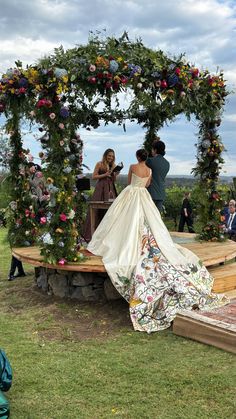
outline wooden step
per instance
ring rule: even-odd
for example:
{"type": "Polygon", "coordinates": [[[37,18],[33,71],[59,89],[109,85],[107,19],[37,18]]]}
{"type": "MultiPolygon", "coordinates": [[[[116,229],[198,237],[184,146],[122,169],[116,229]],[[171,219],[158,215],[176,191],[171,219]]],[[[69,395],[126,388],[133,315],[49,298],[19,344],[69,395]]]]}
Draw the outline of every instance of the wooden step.
{"type": "Polygon", "coordinates": [[[236,262],[232,263],[208,268],[210,272],[214,279],[214,283],[212,291],[218,293],[222,293],[228,291],[230,291],[236,289],[236,262]]]}
{"type": "Polygon", "coordinates": [[[214,346],[233,353],[236,353],[236,325],[231,323],[227,323],[227,316],[221,320],[217,318],[207,317],[200,312],[190,311],[184,310],[178,314],[174,320],[173,325],[173,332],[177,335],[195,340],[199,342],[214,346]]]}

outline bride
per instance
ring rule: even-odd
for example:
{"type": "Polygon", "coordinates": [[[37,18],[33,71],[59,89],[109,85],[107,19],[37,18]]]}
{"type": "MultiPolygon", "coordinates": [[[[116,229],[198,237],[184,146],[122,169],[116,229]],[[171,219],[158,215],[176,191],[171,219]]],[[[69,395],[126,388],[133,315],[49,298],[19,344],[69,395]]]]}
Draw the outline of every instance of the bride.
{"type": "Polygon", "coordinates": [[[92,253],[102,257],[105,268],[113,284],[119,292],[129,303],[131,319],[135,330],[141,331],[152,332],[168,328],[178,312],[183,309],[200,308],[213,308],[226,303],[225,297],[211,293],[213,279],[196,255],[184,248],[174,243],[149,193],[146,188],[149,184],[151,179],[151,170],[146,165],[147,154],[145,150],[141,149],[136,152],[138,163],[130,166],[128,177],[128,185],[119,195],[109,209],[94,234],[88,246],[88,250],[92,253]]]}

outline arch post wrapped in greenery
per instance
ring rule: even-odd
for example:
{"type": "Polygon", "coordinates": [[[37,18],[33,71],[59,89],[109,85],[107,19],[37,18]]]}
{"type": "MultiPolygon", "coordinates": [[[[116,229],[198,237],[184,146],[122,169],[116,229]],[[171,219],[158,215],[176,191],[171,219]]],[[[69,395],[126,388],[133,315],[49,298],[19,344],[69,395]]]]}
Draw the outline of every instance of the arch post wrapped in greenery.
{"type": "Polygon", "coordinates": [[[87,45],[81,45],[66,51],[61,47],[54,50],[54,54],[39,61],[37,65],[33,65],[23,68],[20,62],[16,62],[16,68],[7,70],[0,82],[0,112],[4,113],[7,119],[6,127],[11,139],[13,154],[11,164],[11,172],[14,183],[10,238],[13,245],[24,245],[30,242],[29,237],[38,238],[45,261],[65,263],[69,261],[77,261],[83,256],[77,252],[77,220],[80,214],[81,203],[75,196],[75,178],[81,169],[82,142],[75,132],[80,128],[95,129],[102,123],[117,123],[124,126],[127,119],[138,122],[146,131],[144,146],[150,151],[153,139],[163,125],[174,120],[177,115],[183,114],[189,119],[194,115],[199,122],[199,133],[197,162],[193,172],[199,179],[199,184],[202,192],[201,217],[203,223],[202,238],[216,240],[221,238],[219,218],[219,208],[220,198],[217,192],[217,184],[220,166],[223,162],[222,156],[223,146],[217,131],[227,91],[222,72],[212,75],[206,70],[201,71],[187,62],[184,56],[169,58],[161,51],[156,51],[144,46],[141,40],[131,41],[126,33],[119,39],[111,38],[102,39],[92,36],[87,45]],[[50,196],[46,217],[36,223],[34,211],[27,198],[27,173],[26,164],[29,152],[23,149],[20,134],[20,121],[25,119],[38,124],[42,133],[41,140],[42,150],[41,155],[50,196]],[[131,92],[131,98],[128,108],[123,109],[120,104],[121,92],[131,92]]]}

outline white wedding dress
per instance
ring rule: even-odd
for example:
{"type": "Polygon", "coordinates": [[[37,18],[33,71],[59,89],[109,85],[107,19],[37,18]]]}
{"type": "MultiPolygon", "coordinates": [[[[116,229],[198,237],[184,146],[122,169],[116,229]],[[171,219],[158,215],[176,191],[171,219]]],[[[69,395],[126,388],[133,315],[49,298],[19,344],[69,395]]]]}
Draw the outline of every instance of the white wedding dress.
{"type": "Polygon", "coordinates": [[[125,188],[115,200],[94,233],[91,241],[88,246],[88,250],[93,254],[101,256],[107,272],[113,284],[122,296],[129,302],[131,319],[135,330],[151,332],[168,328],[177,313],[182,309],[190,309],[196,305],[199,309],[208,308],[213,308],[226,303],[226,299],[220,295],[211,293],[213,279],[196,255],[184,248],[174,243],[149,193],[145,187],[149,178],[142,178],[132,173],[131,184],[125,188]]]}

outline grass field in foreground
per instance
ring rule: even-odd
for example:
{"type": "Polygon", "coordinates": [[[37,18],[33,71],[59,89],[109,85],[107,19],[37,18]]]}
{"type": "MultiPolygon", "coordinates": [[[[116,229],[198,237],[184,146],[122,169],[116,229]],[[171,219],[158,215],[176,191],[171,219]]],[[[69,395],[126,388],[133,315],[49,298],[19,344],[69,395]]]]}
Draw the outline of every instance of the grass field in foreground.
{"type": "MultiPolygon", "coordinates": [[[[11,419],[108,419],[112,418],[137,419],[212,418],[233,419],[235,412],[235,374],[235,358],[232,354],[173,335],[170,330],[150,335],[133,331],[128,320],[108,335],[99,331],[99,322],[103,322],[103,331],[108,327],[109,319],[106,315],[106,304],[104,308],[103,318],[97,318],[97,306],[91,303],[81,305],[47,296],[35,290],[32,276],[11,282],[6,281],[4,267],[8,268],[10,261],[10,253],[4,240],[5,230],[0,228],[0,279],[0,347],[6,351],[14,371],[13,385],[7,396],[11,404],[11,419]],[[81,333],[75,334],[75,325],[83,321],[94,332],[84,340],[81,333]]],[[[113,302],[113,321],[120,316],[119,303],[113,302]]]]}

